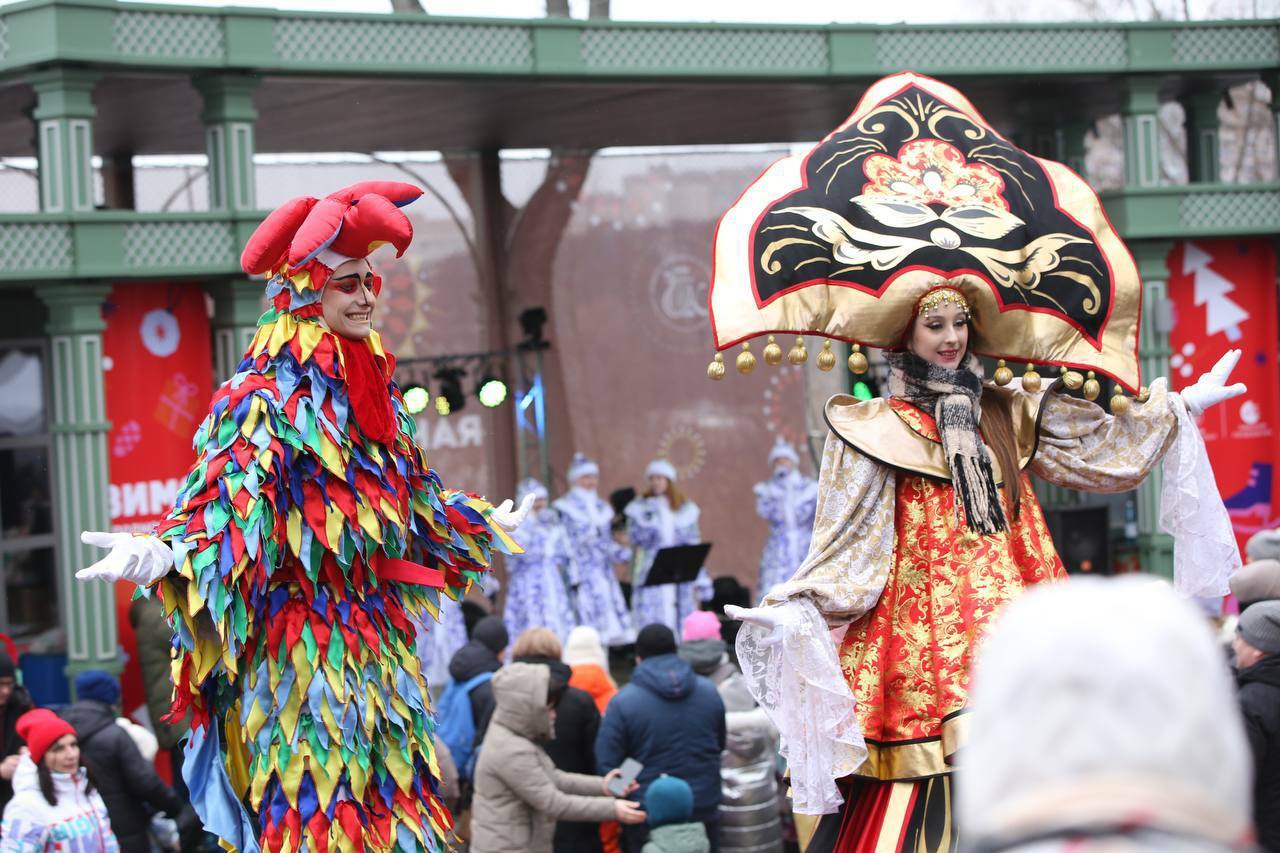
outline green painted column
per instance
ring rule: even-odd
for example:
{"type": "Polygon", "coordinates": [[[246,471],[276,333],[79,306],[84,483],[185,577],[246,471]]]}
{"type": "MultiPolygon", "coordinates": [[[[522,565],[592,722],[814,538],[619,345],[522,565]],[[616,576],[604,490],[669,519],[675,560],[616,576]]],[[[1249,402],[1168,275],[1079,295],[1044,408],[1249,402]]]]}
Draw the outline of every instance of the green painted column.
{"type": "Polygon", "coordinates": [[[203,99],[204,107],[201,118],[204,123],[209,166],[208,181],[210,210],[248,211],[257,209],[253,157],[255,152],[254,129],[257,114],[252,98],[259,81],[249,76],[224,74],[198,77],[193,82],[203,99]]]}
{"type": "Polygon", "coordinates": [[[214,310],[212,322],[215,383],[223,383],[232,376],[256,333],[258,321],[264,310],[263,281],[239,278],[213,282],[207,288],[214,301],[214,310]]]}
{"type": "Polygon", "coordinates": [[[1088,181],[1086,165],[1087,137],[1091,130],[1091,123],[1081,119],[1073,119],[1061,123],[1058,133],[1058,146],[1055,158],[1088,181]]]}
{"type": "Polygon", "coordinates": [[[1220,179],[1220,156],[1218,107],[1221,101],[1221,94],[1215,91],[1195,93],[1187,96],[1184,100],[1188,176],[1191,183],[1217,183],[1220,179]]]}
{"type": "MultiPolygon", "coordinates": [[[[1169,339],[1172,323],[1171,305],[1168,299],[1166,258],[1174,245],[1168,241],[1145,241],[1130,243],[1143,283],[1143,320],[1140,331],[1139,352],[1143,381],[1148,383],[1156,378],[1169,376],[1171,351],[1169,339]]],[[[1137,489],[1137,509],[1139,558],[1144,571],[1172,578],[1173,542],[1170,536],[1159,530],[1158,519],[1162,480],[1161,469],[1158,465],[1137,489]]]]}
{"type": "Polygon", "coordinates": [[[105,412],[101,307],[111,288],[107,285],[91,284],[44,285],[36,292],[48,308],[48,330],[51,358],[53,465],[56,487],[58,584],[62,621],[67,637],[68,675],[95,668],[118,672],[115,594],[112,585],[98,581],[86,583],[75,580],[74,573],[98,560],[106,552],[79,542],[81,530],[110,531],[108,492],[107,422],[105,412]]]}
{"type": "Polygon", "coordinates": [[[1124,135],[1125,179],[1126,186],[1145,187],[1158,185],[1161,181],[1158,108],[1159,110],[1159,79],[1146,77],[1129,77],[1125,82],[1122,110],[1124,135]]]}
{"type": "Polygon", "coordinates": [[[91,71],[58,67],[35,73],[26,78],[36,91],[36,103],[32,116],[36,124],[40,201],[41,212],[68,213],[94,210],[94,184],[92,167],[94,107],[91,94],[100,75],[91,71]]]}

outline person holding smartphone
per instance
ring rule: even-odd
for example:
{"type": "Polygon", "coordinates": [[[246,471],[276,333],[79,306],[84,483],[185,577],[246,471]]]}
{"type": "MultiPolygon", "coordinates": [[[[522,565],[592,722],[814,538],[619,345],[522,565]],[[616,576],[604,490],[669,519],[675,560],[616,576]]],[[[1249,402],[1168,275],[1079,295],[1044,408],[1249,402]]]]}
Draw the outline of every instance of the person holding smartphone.
{"type": "Polygon", "coordinates": [[[509,850],[524,853],[551,853],[556,820],[601,822],[615,819],[624,824],[643,824],[647,816],[638,804],[623,798],[637,788],[636,782],[610,790],[610,782],[621,773],[617,768],[602,777],[558,771],[541,745],[553,732],[556,705],[564,686],[553,681],[547,665],[515,662],[496,673],[491,681],[497,707],[480,750],[475,776],[471,847],[472,853],[504,853],[509,850]]]}

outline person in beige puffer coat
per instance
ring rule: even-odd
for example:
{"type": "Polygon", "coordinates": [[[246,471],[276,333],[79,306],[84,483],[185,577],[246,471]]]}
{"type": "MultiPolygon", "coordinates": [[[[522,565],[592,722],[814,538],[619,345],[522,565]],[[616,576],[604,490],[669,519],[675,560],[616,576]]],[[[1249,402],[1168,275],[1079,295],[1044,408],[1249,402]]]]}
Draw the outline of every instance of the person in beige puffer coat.
{"type": "Polygon", "coordinates": [[[515,663],[496,672],[491,680],[496,707],[480,750],[475,773],[470,853],[550,853],[556,820],[596,822],[616,819],[624,823],[643,823],[646,815],[634,802],[609,796],[605,786],[616,770],[603,777],[557,771],[540,744],[551,736],[555,701],[547,665],[515,663]]]}

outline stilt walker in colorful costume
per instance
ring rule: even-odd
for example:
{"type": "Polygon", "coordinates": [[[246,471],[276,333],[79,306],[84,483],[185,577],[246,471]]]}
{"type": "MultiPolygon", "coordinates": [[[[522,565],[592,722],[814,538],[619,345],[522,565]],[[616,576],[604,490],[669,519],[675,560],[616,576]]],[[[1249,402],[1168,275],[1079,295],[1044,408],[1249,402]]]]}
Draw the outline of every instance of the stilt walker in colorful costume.
{"type": "Polygon", "coordinates": [[[553,503],[569,536],[579,581],[576,597],[578,623],[594,628],[605,647],[634,643],[636,632],[614,568],[615,564],[629,562],[632,556],[632,549],[615,541],[612,533],[613,507],[598,495],[599,468],[596,463],[582,454],[575,454],[568,469],[569,491],[553,503]]]}
{"type": "MultiPolygon", "coordinates": [[[[1194,386],[1177,395],[1159,378],[1134,401],[1122,391],[1140,391],[1137,354],[1140,283],[1135,265],[1085,181],[1058,163],[1031,157],[998,135],[957,90],[906,72],[875,83],[843,125],[808,152],[772,165],[725,215],[718,229],[711,303],[718,349],[743,344],[737,367],[746,373],[755,365],[746,340],[784,330],[885,348],[890,363],[889,398],[866,401],[838,395],[825,406],[829,432],[821,468],[815,528],[809,553],[792,580],[773,589],[757,609],[726,608],[745,623],[737,638],[738,656],[754,694],[779,727],[797,812],[807,816],[808,850],[950,850],[955,844],[949,776],[952,758],[964,742],[970,665],[977,642],[1003,604],[1031,585],[1060,579],[1064,572],[1031,487],[1030,474],[1067,488],[1107,492],[1133,489],[1163,457],[1162,525],[1175,537],[1175,585],[1187,595],[1222,594],[1239,556],[1193,416],[1246,390],[1224,383],[1239,354],[1232,351],[1194,386]],[[1001,360],[988,385],[978,355],[1028,363],[1020,384],[1001,360]],[[1097,403],[1100,374],[1116,382],[1109,413],[1097,403]],[[1032,364],[1050,365],[1062,375],[1046,390],[1032,364]],[[834,643],[829,629],[844,627],[843,639],[834,643]]],[[[849,367],[865,371],[866,357],[855,347],[849,367]]],[[[831,369],[835,355],[825,348],[817,365],[831,369]]],[[[723,376],[722,358],[708,372],[723,376]]]]}
{"type": "Polygon", "coordinates": [[[548,491],[542,483],[530,478],[522,481],[518,489],[518,498],[533,497],[532,511],[521,530],[521,542],[525,553],[507,559],[508,573],[506,587],[503,620],[511,637],[516,638],[530,627],[544,627],[553,631],[563,644],[575,624],[574,611],[567,591],[578,583],[568,536],[557,513],[548,506],[548,491]]]}
{"type": "Polygon", "coordinates": [[[758,596],[762,597],[775,586],[790,579],[808,552],[812,532],[817,499],[817,481],[798,471],[799,457],[794,447],[779,436],[769,455],[768,462],[773,471],[770,479],[757,483],[754,488],[758,515],[768,523],[770,532],[761,559],[758,596]]]}
{"type": "Polygon", "coordinates": [[[235,850],[441,851],[452,819],[440,800],[427,688],[415,653],[416,623],[437,613],[443,596],[457,599],[488,570],[493,553],[519,551],[509,536],[527,511],[444,488],[414,441],[414,424],[392,379],[394,362],[369,324],[381,283],[365,257],[388,242],[403,254],[413,236],[410,222],[399,209],[422,194],[416,186],[366,181],[322,198],[294,198],[258,227],[241,257],[246,273],[269,275],[270,306],[235,375],[218,389],[194,442],[199,455],[170,514],[153,535],[85,533],[83,541],[113,550],[78,577],[129,580],[159,593],[175,631],[173,715],[193,719],[184,773],[204,825],[235,850]]]}
{"type": "Polygon", "coordinates": [[[684,618],[712,597],[712,583],[703,568],[693,582],[647,586],[645,582],[659,550],[672,546],[696,544],[702,540],[699,527],[700,509],[677,485],[677,470],[667,459],[657,459],[650,463],[645,472],[648,484],[646,491],[628,504],[625,510],[630,540],[635,548],[632,599],[635,623],[638,630],[649,624],[662,623],[679,635],[684,618]]]}

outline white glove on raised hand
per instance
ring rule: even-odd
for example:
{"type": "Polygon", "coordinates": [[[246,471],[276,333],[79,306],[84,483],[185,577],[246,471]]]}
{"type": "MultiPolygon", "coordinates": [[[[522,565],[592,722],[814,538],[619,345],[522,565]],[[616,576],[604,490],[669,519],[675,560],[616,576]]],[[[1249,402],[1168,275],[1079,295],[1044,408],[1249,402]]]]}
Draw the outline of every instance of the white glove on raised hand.
{"type": "Polygon", "coordinates": [[[514,533],[524,521],[531,510],[536,498],[535,494],[527,494],[519,506],[513,510],[513,501],[509,499],[494,507],[488,518],[508,533],[514,533]]]}
{"type": "Polygon", "coordinates": [[[80,536],[82,543],[112,550],[103,559],[76,573],[76,578],[83,581],[97,579],[112,581],[127,580],[141,586],[147,586],[170,572],[174,567],[172,550],[165,542],[152,535],[138,536],[132,534],[85,531],[80,536]]]}
{"type": "Polygon", "coordinates": [[[1198,416],[1214,405],[1244,394],[1248,388],[1242,383],[1225,385],[1241,355],[1241,349],[1228,350],[1209,372],[1201,375],[1195,384],[1181,391],[1180,395],[1193,416],[1198,416]]]}
{"type": "Polygon", "coordinates": [[[735,605],[725,605],[724,612],[726,617],[758,626],[766,631],[773,631],[780,624],[777,616],[770,607],[745,608],[735,605]]]}

